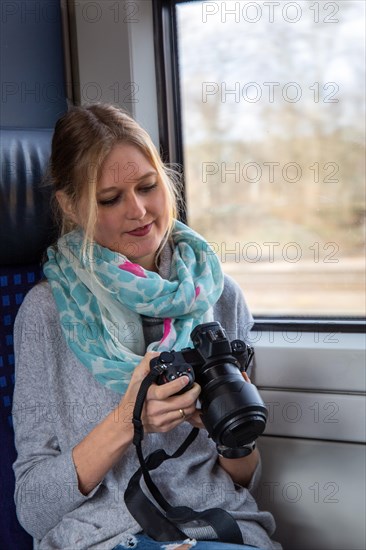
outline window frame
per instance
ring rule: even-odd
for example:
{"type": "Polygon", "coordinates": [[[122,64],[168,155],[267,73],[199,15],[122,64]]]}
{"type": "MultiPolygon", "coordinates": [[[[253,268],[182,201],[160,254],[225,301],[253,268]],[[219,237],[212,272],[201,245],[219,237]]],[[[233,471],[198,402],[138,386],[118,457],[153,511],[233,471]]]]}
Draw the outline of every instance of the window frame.
{"type": "MultiPolygon", "coordinates": [[[[153,0],[153,14],[156,78],[158,102],[159,128],[159,140],[160,150],[164,161],[184,167],[181,102],[178,55],[178,39],[176,13],[176,5],[184,3],[191,3],[197,0],[153,0]]],[[[347,316],[331,317],[326,316],[276,315],[254,315],[255,322],[253,330],[271,331],[280,331],[327,332],[332,331],[338,333],[366,333],[366,317],[347,316]]],[[[182,182],[182,204],[180,212],[180,219],[187,224],[187,215],[184,176],[182,182]]]]}

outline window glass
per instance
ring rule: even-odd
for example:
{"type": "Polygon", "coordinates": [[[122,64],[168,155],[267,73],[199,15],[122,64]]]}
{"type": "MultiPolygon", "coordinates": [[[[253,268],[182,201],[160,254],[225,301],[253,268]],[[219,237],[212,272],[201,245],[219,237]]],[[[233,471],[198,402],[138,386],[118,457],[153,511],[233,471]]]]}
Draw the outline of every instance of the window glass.
{"type": "Polygon", "coordinates": [[[332,1],[182,2],[176,6],[188,223],[207,238],[221,259],[224,270],[238,280],[254,315],[330,316],[334,317],[365,316],[365,266],[364,245],[365,223],[365,1],[332,1]]]}

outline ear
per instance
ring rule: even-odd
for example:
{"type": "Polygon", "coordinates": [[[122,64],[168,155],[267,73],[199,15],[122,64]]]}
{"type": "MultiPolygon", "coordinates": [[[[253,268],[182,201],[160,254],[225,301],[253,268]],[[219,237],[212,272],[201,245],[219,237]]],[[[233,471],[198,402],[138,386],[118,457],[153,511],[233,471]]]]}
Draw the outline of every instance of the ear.
{"type": "Polygon", "coordinates": [[[70,198],[64,191],[56,191],[56,197],[57,201],[65,216],[69,219],[75,224],[80,225],[78,217],[75,211],[75,207],[70,198]]]}

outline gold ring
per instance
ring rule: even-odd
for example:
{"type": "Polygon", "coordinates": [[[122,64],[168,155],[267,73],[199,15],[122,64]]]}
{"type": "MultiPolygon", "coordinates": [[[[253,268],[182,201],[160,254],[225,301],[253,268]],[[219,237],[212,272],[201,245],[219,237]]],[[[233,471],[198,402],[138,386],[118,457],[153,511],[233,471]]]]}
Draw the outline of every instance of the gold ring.
{"type": "Polygon", "coordinates": [[[183,409],[179,409],[179,413],[180,413],[182,419],[183,419],[187,416],[186,415],[183,409]]]}

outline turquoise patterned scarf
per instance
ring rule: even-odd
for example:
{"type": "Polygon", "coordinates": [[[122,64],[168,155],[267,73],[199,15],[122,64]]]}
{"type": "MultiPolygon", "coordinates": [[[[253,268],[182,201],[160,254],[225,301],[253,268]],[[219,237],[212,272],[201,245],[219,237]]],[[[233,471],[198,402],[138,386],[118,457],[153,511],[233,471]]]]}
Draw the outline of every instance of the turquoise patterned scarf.
{"type": "Polygon", "coordinates": [[[169,279],[164,279],[157,273],[145,270],[137,264],[132,263],[124,256],[94,243],[92,245],[93,254],[81,255],[83,236],[82,230],[75,230],[59,239],[57,248],[48,248],[48,260],[44,267],[44,272],[50,283],[60,316],[61,325],[68,344],[71,349],[97,380],[110,389],[123,394],[127,387],[134,369],[141,360],[146,351],[140,315],[165,319],[162,339],[149,345],[147,351],[179,350],[191,345],[190,334],[195,326],[212,320],[212,306],[218,301],[223,289],[223,275],[219,261],[207,242],[201,236],[179,221],[175,221],[172,237],[173,249],[169,279]]]}

